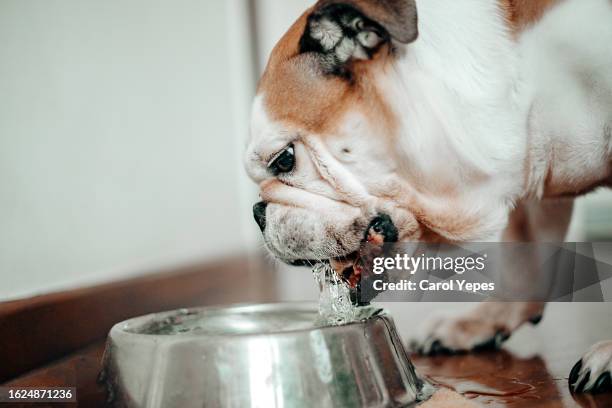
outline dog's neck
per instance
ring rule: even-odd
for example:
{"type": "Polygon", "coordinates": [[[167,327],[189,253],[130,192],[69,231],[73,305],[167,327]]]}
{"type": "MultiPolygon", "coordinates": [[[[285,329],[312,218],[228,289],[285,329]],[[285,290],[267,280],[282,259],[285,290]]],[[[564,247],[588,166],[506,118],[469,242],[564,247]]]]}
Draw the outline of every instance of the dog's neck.
{"type": "Polygon", "coordinates": [[[427,0],[419,3],[420,21],[420,38],[403,51],[394,69],[381,79],[381,85],[399,119],[398,149],[403,157],[401,173],[410,183],[434,194],[462,193],[480,195],[486,191],[490,197],[509,199],[520,192],[521,186],[522,163],[526,149],[525,127],[523,121],[526,109],[517,102],[516,86],[517,77],[514,47],[512,37],[495,2],[479,0],[452,2],[441,0],[427,0]],[[457,186],[467,186],[468,190],[456,191],[457,186]]]}
{"type": "MultiPolygon", "coordinates": [[[[563,44],[569,43],[578,50],[594,45],[585,40],[563,37],[566,14],[581,13],[581,1],[571,1],[549,13],[542,27],[536,26],[519,35],[513,32],[497,2],[488,0],[453,2],[442,0],[419,1],[420,25],[420,38],[404,50],[393,70],[381,78],[381,85],[399,119],[398,149],[402,158],[401,175],[419,190],[441,196],[452,194],[464,196],[468,200],[492,200],[514,202],[530,196],[542,197],[578,193],[606,180],[610,156],[610,143],[605,141],[605,116],[588,135],[563,136],[563,127],[579,133],[576,122],[587,122],[588,117],[565,115],[550,108],[561,98],[570,104],[581,100],[571,101],[569,92],[547,80],[546,75],[565,74],[566,65],[547,56],[556,45],[556,35],[563,44]],[[601,163],[594,163],[580,180],[568,180],[577,169],[561,170],[571,163],[575,166],[592,152],[593,145],[599,150],[608,150],[608,156],[601,154],[601,163]],[[568,137],[589,141],[588,145],[568,147],[568,137]],[[558,100],[547,100],[541,95],[551,95],[558,100]]],[[[605,66],[603,56],[600,62],[586,67],[589,75],[602,73],[591,71],[594,66],[605,66]]],[[[568,81],[577,81],[571,76],[568,81]]]]}

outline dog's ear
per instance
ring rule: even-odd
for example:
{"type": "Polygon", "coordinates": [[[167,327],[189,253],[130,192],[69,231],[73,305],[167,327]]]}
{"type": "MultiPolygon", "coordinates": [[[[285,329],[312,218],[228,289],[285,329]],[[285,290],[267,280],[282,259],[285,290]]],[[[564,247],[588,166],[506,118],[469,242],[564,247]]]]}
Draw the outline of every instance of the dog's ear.
{"type": "Polygon", "coordinates": [[[380,45],[391,40],[406,44],[413,42],[418,37],[417,14],[415,0],[321,0],[315,6],[308,18],[305,32],[300,41],[300,52],[316,52],[322,55],[326,64],[330,66],[337,66],[345,63],[351,59],[370,59],[380,45]]]}
{"type": "MultiPolygon", "coordinates": [[[[418,15],[415,0],[344,0],[344,3],[354,7],[368,18],[378,23],[389,33],[392,38],[401,43],[407,44],[413,42],[418,37],[418,15]]],[[[336,1],[324,0],[325,3],[341,3],[340,1],[336,1]]]]}

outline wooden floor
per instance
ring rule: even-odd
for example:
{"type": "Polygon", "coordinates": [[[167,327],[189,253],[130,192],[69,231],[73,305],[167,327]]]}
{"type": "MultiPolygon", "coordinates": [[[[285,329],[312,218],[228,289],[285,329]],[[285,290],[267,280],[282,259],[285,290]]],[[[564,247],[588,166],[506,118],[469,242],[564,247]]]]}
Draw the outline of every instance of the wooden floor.
{"type": "MultiPolygon", "coordinates": [[[[602,395],[597,397],[585,396],[576,399],[571,396],[567,387],[567,377],[572,366],[586,348],[596,341],[612,337],[612,304],[555,304],[550,306],[541,324],[537,327],[525,327],[511,338],[502,351],[458,356],[428,358],[413,356],[413,360],[419,372],[437,385],[451,388],[485,406],[518,408],[525,407],[551,408],[556,407],[612,407],[612,394],[602,395]]],[[[79,406],[88,407],[103,407],[106,394],[105,389],[94,381],[99,371],[104,342],[100,342],[46,367],[34,371],[5,385],[24,386],[33,385],[78,386],[79,406]]],[[[405,304],[386,305],[393,313],[398,327],[404,338],[408,338],[414,333],[416,325],[432,311],[447,308],[451,305],[405,304]]],[[[456,309],[467,305],[452,305],[456,309]]]]}
{"type": "MultiPolygon", "coordinates": [[[[450,388],[483,405],[515,408],[524,407],[612,407],[612,394],[574,398],[568,391],[567,380],[571,368],[589,346],[600,340],[612,339],[612,304],[549,304],[542,321],[537,327],[524,327],[514,334],[501,351],[455,356],[429,358],[413,356],[413,361],[420,373],[438,385],[450,388]]],[[[391,310],[403,338],[410,338],[415,332],[415,327],[432,312],[469,307],[469,305],[420,304],[385,304],[391,310]]]]}
{"type": "MultiPolygon", "coordinates": [[[[519,408],[524,407],[612,407],[612,393],[595,398],[586,396],[576,399],[568,392],[567,379],[571,368],[589,346],[600,340],[612,339],[612,304],[549,304],[541,323],[537,327],[526,326],[514,334],[501,351],[467,355],[429,358],[412,356],[418,371],[436,385],[453,389],[483,406],[519,408]]],[[[116,288],[147,285],[148,291],[140,297],[165,299],[165,303],[147,306],[162,309],[174,308],[181,304],[203,304],[269,300],[298,301],[318,299],[311,274],[292,271],[292,275],[281,274],[275,292],[255,290],[256,282],[277,282],[270,276],[254,273],[251,280],[239,279],[244,285],[227,289],[211,287],[204,291],[213,276],[217,276],[216,270],[203,272],[204,281],[196,280],[196,286],[203,288],[200,295],[185,300],[185,286],[164,284],[149,288],[151,277],[140,282],[111,286],[112,292],[123,293],[116,288]],[[173,290],[177,296],[168,296],[173,290]]],[[[14,377],[2,386],[62,386],[77,387],[78,406],[92,408],[105,406],[106,390],[95,380],[100,372],[104,341],[103,335],[94,339],[93,333],[91,341],[61,358],[14,377]]],[[[428,319],[433,313],[470,307],[469,304],[386,303],[381,305],[391,313],[403,339],[407,341],[415,335],[418,326],[428,319]]],[[[47,333],[50,338],[74,337],[69,329],[57,329],[54,325],[47,333]]],[[[128,309],[130,313],[143,314],[147,309],[128,309]]],[[[181,281],[192,274],[175,275],[181,281]]],[[[226,265],[219,269],[226,273],[231,269],[226,265]]],[[[109,330],[106,326],[99,329],[102,335],[109,330]]],[[[133,296],[124,295],[133,303],[137,303],[133,296]]],[[[87,291],[85,299],[96,297],[87,291]]],[[[243,268],[240,263],[234,269],[240,272],[243,268]]],[[[22,334],[24,341],[32,335],[22,334]]],[[[91,312],[91,302],[86,310],[91,312]]],[[[106,308],[106,315],[112,309],[106,308]]]]}

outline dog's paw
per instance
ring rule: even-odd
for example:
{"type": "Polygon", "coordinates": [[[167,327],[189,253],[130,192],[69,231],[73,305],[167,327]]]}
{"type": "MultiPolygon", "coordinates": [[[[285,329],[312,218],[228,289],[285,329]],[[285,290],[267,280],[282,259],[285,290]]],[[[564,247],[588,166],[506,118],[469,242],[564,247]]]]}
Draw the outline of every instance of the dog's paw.
{"type": "Polygon", "coordinates": [[[432,320],[424,331],[421,340],[415,340],[410,345],[411,349],[423,355],[454,354],[472,351],[480,351],[497,349],[511,336],[511,330],[506,326],[490,320],[471,315],[464,316],[442,316],[432,320]]]}
{"type": "Polygon", "coordinates": [[[612,391],[612,341],[603,341],[592,346],[574,366],[571,371],[569,377],[569,388],[572,393],[600,393],[612,391]]]}
{"type": "Polygon", "coordinates": [[[486,302],[478,305],[467,313],[456,316],[441,316],[436,319],[429,319],[425,328],[421,332],[420,341],[411,343],[412,349],[423,354],[428,355],[497,349],[504,343],[517,328],[528,322],[536,324],[541,320],[544,304],[537,302],[513,302],[509,303],[491,302],[486,302]]]}

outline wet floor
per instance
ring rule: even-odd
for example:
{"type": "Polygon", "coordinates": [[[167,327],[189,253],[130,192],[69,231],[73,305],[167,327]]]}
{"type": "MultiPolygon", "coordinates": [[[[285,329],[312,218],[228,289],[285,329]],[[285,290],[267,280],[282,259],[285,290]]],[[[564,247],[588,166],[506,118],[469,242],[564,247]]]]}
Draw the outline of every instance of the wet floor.
{"type": "MultiPolygon", "coordinates": [[[[534,327],[524,327],[514,334],[501,351],[454,356],[426,357],[413,356],[413,361],[421,374],[440,386],[450,388],[483,405],[494,407],[612,407],[612,394],[574,398],[568,390],[567,381],[571,368],[589,346],[601,340],[612,339],[612,304],[576,304],[550,304],[541,323],[534,327]]],[[[385,304],[391,310],[402,336],[409,339],[415,332],[417,325],[433,312],[447,310],[456,310],[470,305],[440,304],[385,304]]]]}

